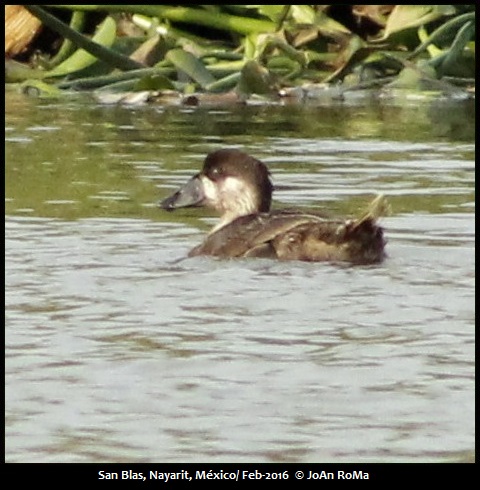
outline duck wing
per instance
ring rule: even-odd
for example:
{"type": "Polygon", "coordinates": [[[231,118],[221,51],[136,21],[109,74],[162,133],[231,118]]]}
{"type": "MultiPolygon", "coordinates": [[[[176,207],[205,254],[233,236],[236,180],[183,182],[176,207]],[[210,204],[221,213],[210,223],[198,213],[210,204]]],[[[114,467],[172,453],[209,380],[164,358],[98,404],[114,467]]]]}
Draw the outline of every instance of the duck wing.
{"type": "Polygon", "coordinates": [[[375,221],[381,214],[377,200],[374,200],[365,214],[360,219],[329,219],[317,214],[291,210],[283,210],[242,216],[207,237],[205,241],[190,252],[188,256],[207,255],[222,257],[262,257],[286,260],[321,261],[347,261],[357,263],[373,263],[381,261],[384,257],[384,247],[383,230],[375,221]]]}
{"type": "Polygon", "coordinates": [[[286,240],[288,241],[289,234],[299,227],[316,225],[322,227],[332,222],[313,214],[285,210],[268,213],[254,214],[240,217],[207,237],[203,243],[192,250],[188,256],[209,255],[221,257],[279,257],[276,248],[286,240]]]}

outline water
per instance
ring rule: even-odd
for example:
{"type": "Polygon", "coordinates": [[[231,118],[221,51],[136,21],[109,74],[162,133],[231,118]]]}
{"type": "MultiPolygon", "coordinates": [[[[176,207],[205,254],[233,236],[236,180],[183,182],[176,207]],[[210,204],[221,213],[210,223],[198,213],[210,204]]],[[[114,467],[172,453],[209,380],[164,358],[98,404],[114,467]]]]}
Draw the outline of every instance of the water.
{"type": "Polygon", "coordinates": [[[13,462],[333,462],[473,461],[474,457],[474,120],[469,104],[453,101],[351,103],[332,107],[253,106],[244,108],[106,107],[87,100],[39,101],[11,93],[6,95],[6,461],[13,462]],[[225,146],[240,147],[266,162],[272,171],[277,205],[323,208],[338,214],[356,214],[377,191],[387,195],[394,212],[384,220],[389,258],[381,265],[359,267],[252,259],[223,261],[202,257],[184,259],[216,220],[207,212],[189,209],[170,214],[157,209],[155,203],[199,169],[206,152],[225,146]]]}

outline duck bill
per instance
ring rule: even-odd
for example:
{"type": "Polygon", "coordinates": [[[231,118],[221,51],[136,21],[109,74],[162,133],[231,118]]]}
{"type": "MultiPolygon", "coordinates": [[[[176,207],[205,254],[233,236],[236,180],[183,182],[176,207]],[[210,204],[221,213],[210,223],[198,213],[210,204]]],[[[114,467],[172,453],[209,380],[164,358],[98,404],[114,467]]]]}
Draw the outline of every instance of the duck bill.
{"type": "Polygon", "coordinates": [[[175,193],[159,203],[160,207],[168,211],[173,211],[174,209],[193,206],[197,206],[202,204],[205,198],[204,187],[200,177],[197,175],[191,179],[175,193]]]}

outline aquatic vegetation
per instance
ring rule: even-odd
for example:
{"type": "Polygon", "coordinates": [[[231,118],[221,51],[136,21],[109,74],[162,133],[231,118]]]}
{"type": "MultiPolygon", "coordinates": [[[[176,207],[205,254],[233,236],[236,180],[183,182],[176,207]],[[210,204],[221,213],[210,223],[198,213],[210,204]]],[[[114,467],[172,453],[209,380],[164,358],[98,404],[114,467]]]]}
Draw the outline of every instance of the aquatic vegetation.
{"type": "Polygon", "coordinates": [[[195,104],[208,100],[243,102],[254,94],[266,98],[289,97],[297,101],[312,98],[334,87],[331,97],[341,97],[348,91],[384,87],[402,88],[468,95],[474,91],[475,63],[475,5],[334,5],[312,6],[302,5],[206,6],[130,5],[63,5],[49,6],[27,5],[22,10],[34,20],[36,26],[55,34],[57,48],[19,62],[18,55],[36,40],[31,36],[23,48],[6,43],[6,82],[22,82],[28,86],[31,79],[39,79],[60,89],[97,90],[100,95],[116,93],[125,101],[125,92],[145,92],[149,94],[134,100],[161,98],[171,91],[183,98],[184,103],[195,104]]]}

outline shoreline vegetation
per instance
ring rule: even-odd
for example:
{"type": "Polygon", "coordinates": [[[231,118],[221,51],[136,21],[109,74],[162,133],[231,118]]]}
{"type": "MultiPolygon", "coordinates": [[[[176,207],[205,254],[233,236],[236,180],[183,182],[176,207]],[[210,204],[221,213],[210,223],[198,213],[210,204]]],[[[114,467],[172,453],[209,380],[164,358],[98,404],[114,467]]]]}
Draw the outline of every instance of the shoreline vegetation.
{"type": "Polygon", "coordinates": [[[253,98],[269,101],[284,98],[297,101],[327,97],[340,99],[350,92],[366,90],[402,89],[465,98],[473,97],[475,92],[475,5],[266,5],[244,6],[216,5],[177,6],[171,5],[11,5],[5,7],[5,54],[6,88],[19,86],[27,93],[42,96],[62,96],[77,91],[92,91],[101,102],[124,103],[164,102],[172,98],[189,105],[208,103],[243,103],[253,98]]]}

